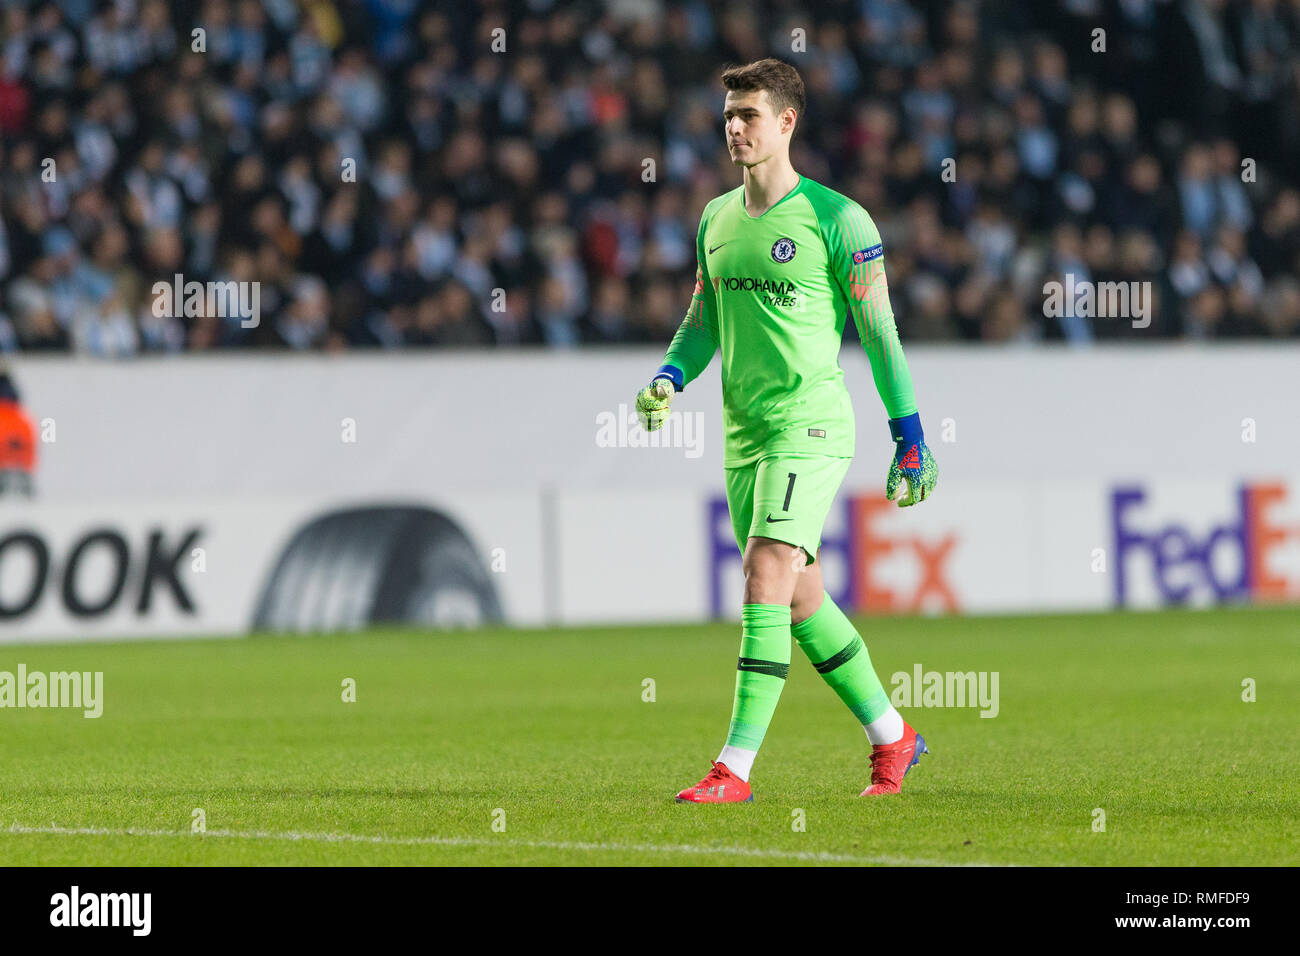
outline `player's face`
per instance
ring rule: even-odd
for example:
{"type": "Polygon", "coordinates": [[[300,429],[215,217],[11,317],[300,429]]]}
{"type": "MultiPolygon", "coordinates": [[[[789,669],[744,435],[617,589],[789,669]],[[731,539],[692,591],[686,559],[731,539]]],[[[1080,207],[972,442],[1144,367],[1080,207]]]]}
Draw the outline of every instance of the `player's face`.
{"type": "MultiPolygon", "coordinates": [[[[766,91],[748,92],[728,91],[724,105],[724,116],[726,141],[733,164],[748,167],[755,165],[771,157],[783,142],[782,119],[773,110],[766,91]]],[[[789,110],[787,121],[792,123],[793,111],[789,110]]]]}

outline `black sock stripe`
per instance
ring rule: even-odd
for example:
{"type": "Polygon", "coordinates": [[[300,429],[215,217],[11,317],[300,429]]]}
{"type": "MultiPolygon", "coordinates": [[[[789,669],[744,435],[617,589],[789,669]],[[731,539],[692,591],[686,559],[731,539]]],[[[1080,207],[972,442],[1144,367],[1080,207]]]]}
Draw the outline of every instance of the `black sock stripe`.
{"type": "Polygon", "coordinates": [[[765,674],[787,680],[790,664],[783,663],[758,659],[742,658],[738,662],[738,670],[765,674]]]}
{"type": "Polygon", "coordinates": [[[851,660],[863,649],[864,645],[861,639],[856,636],[853,640],[834,656],[820,663],[815,663],[814,667],[817,672],[824,675],[832,671],[851,660]]]}

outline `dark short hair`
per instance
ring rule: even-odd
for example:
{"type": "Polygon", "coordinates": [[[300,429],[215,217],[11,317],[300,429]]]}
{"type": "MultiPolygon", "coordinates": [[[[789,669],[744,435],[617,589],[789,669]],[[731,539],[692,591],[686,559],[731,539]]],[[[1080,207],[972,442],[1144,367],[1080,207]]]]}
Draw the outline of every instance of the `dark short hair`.
{"type": "Polygon", "coordinates": [[[728,91],[741,92],[766,91],[774,110],[778,115],[787,108],[793,108],[796,113],[796,125],[803,115],[806,101],[804,84],[797,70],[783,61],[773,58],[765,58],[748,64],[726,68],[721,75],[721,82],[728,91]]]}

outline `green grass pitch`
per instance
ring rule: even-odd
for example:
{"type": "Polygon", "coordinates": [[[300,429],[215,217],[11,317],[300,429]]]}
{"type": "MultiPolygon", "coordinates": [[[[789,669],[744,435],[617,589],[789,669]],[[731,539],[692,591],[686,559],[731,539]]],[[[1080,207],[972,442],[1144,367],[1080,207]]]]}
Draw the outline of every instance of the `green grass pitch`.
{"type": "Polygon", "coordinates": [[[68,710],[0,709],[0,865],[238,865],[755,864],[1296,865],[1300,860],[1300,617],[1294,608],[1039,617],[858,619],[886,688],[895,670],[998,671],[1001,712],[990,720],[974,709],[907,708],[903,715],[928,738],[933,753],[909,774],[898,797],[863,799],[869,745],[849,713],[795,648],[791,675],[754,773],[755,803],[723,806],[677,805],[673,793],[701,777],[721,745],[730,711],[739,628],[727,625],[440,633],[378,630],[358,635],[0,647],[0,671],[104,671],[104,714],[96,720],[68,710]],[[356,680],[356,703],[342,701],[343,679],[356,680]],[[1257,681],[1257,701],[1242,702],[1245,678],[1257,681]],[[206,833],[192,833],[194,809],[204,813],[206,833]],[[644,679],[654,679],[655,701],[643,701],[644,679]],[[1105,811],[1105,832],[1093,831],[1096,808],[1105,811]]]}

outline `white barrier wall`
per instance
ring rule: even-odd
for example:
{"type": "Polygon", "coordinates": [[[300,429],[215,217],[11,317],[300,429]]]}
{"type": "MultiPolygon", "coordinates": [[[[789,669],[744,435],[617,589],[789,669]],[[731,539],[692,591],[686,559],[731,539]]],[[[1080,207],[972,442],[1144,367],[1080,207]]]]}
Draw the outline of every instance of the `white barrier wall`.
{"type": "MultiPolygon", "coordinates": [[[[598,415],[615,415],[662,360],[662,348],[608,351],[314,357],[281,355],[189,357],[121,363],[17,357],[11,364],[33,416],[57,423],[57,442],[42,446],[41,488],[44,497],[95,495],[360,493],[393,490],[522,490],[549,484],[562,489],[713,488],[722,462],[718,361],[680,396],[674,407],[703,416],[700,457],[597,445],[598,415]],[[342,419],[356,421],[356,443],[341,442],[342,419]]],[[[1300,472],[1300,350],[1293,346],[1132,346],[1089,349],[907,348],[922,417],[946,480],[1032,481],[1125,478],[1232,478],[1300,472]],[[1256,422],[1257,441],[1242,442],[1242,421],[1256,422]],[[954,441],[943,441],[943,421],[951,419],[954,441]]],[[[887,425],[861,348],[845,346],[841,360],[857,414],[858,455],[848,479],[864,485],[879,481],[890,453],[887,425]]]]}
{"type": "MultiPolygon", "coordinates": [[[[677,398],[671,441],[650,448],[630,418],[630,398],[663,356],[655,349],[581,353],[198,357],[118,364],[18,357],[12,371],[42,435],[35,501],[0,500],[0,641],[247,632],[253,626],[295,630],[332,629],[386,619],[436,625],[501,618],[519,624],[697,619],[737,614],[741,572],[724,505],[717,363],[677,398]],[[646,547],[665,538],[676,545],[669,567],[649,568],[646,547]]],[[[1300,350],[1275,346],[1196,348],[908,350],[928,440],[940,464],[939,492],[922,506],[902,511],[882,501],[882,484],[892,448],[864,355],[846,346],[842,361],[857,413],[857,457],[825,527],[822,558],[829,590],[846,605],[873,612],[985,612],[1300,598],[1300,350]]]]}

